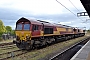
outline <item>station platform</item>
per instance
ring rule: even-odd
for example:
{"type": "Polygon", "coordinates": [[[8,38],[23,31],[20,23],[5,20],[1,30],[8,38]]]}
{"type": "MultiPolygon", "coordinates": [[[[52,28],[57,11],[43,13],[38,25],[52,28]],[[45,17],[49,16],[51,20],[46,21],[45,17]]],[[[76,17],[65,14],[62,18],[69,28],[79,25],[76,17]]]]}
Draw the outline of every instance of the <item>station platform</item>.
{"type": "Polygon", "coordinates": [[[77,52],[70,60],[90,60],[90,40],[77,52]]]}

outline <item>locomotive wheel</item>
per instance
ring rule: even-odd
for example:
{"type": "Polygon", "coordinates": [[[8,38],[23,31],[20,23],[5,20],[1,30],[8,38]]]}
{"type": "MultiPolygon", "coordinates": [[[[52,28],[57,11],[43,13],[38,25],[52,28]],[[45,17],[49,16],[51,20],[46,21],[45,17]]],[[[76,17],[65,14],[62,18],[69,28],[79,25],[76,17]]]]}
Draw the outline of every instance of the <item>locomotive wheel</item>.
{"type": "Polygon", "coordinates": [[[22,50],[26,50],[25,49],[24,45],[19,44],[21,43],[16,43],[17,47],[22,50]]]}
{"type": "Polygon", "coordinates": [[[33,46],[29,46],[31,45],[25,47],[27,51],[28,50],[32,50],[33,48],[33,46]]]}

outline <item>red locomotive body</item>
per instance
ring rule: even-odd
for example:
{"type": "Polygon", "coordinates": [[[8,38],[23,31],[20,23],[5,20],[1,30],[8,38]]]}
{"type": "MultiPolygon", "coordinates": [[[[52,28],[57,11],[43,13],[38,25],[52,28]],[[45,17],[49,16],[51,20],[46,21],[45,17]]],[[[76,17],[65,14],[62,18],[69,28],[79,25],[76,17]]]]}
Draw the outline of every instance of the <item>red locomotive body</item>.
{"type": "Polygon", "coordinates": [[[79,30],[76,28],[64,25],[58,24],[54,24],[47,22],[38,20],[36,21],[29,19],[31,20],[24,18],[20,18],[16,23],[16,32],[15,30],[16,34],[16,41],[13,41],[16,43],[17,47],[19,47],[21,49],[32,49],[34,47],[43,46],[41,45],[51,44],[51,43],[59,41],[73,38],[81,36],[85,36],[83,35],[85,34],[82,29],[79,29],[79,30]]]}

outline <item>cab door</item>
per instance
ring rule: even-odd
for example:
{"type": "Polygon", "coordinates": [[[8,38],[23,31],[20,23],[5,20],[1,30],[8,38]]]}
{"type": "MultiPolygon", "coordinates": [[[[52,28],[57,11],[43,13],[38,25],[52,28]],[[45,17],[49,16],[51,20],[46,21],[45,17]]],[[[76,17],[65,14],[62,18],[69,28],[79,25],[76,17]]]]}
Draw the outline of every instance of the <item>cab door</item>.
{"type": "Polygon", "coordinates": [[[32,28],[32,37],[39,37],[40,35],[40,30],[41,32],[40,27],[39,25],[33,25],[32,28]]]}

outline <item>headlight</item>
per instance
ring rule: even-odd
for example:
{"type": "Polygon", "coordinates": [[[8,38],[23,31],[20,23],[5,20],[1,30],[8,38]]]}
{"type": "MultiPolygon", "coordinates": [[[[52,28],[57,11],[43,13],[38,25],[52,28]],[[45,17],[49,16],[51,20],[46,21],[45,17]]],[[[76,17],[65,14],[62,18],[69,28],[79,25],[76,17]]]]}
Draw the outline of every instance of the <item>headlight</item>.
{"type": "Polygon", "coordinates": [[[30,36],[26,36],[26,39],[29,40],[30,40],[30,36]]]}

